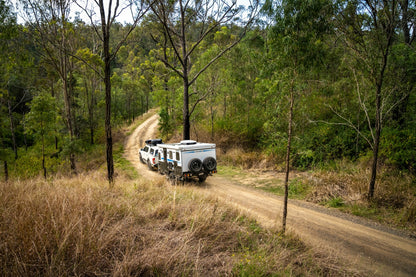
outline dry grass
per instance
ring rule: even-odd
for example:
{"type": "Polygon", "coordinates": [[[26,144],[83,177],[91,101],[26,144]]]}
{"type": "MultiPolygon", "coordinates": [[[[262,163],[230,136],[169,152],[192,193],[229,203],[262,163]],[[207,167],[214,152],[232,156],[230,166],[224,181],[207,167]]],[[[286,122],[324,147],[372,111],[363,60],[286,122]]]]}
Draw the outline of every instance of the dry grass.
{"type": "Polygon", "coordinates": [[[281,237],[276,231],[263,229],[254,221],[209,197],[202,195],[189,187],[173,187],[161,181],[148,182],[140,179],[132,180],[120,173],[113,188],[109,188],[104,174],[98,171],[92,171],[87,175],[79,175],[75,177],[62,177],[48,181],[40,179],[0,183],[0,276],[98,276],[180,276],[269,275],[315,275],[336,276],[354,274],[337,265],[332,257],[315,254],[296,238],[289,236],[281,237]]]}

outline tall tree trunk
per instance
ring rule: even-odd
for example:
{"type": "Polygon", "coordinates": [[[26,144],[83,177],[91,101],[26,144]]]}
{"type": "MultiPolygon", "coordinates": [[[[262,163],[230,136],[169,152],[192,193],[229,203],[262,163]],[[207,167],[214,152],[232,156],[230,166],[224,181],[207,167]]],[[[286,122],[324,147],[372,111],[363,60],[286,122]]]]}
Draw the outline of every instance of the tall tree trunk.
{"type": "Polygon", "coordinates": [[[93,145],[94,143],[94,112],[95,96],[94,98],[95,85],[94,85],[91,91],[91,100],[89,107],[89,118],[90,136],[90,144],[93,145]]]}
{"type": "Polygon", "coordinates": [[[8,175],[9,177],[8,171],[8,167],[7,160],[4,160],[4,170],[5,182],[9,181],[8,180],[8,175]]]}
{"type": "Polygon", "coordinates": [[[44,178],[46,180],[47,175],[46,171],[45,160],[45,147],[44,136],[42,133],[42,166],[44,178]]]}
{"type": "Polygon", "coordinates": [[[376,100],[376,112],[375,133],[374,141],[373,154],[373,158],[371,170],[371,177],[369,185],[368,198],[372,199],[374,195],[375,185],[377,173],[378,155],[381,130],[381,87],[382,83],[381,82],[377,85],[376,100]]]}
{"type": "Polygon", "coordinates": [[[214,141],[214,118],[213,105],[212,102],[210,106],[211,120],[211,140],[214,141]]]}
{"type": "MultiPolygon", "coordinates": [[[[374,195],[375,184],[377,175],[377,171],[378,157],[380,138],[382,126],[382,109],[381,104],[382,90],[385,71],[388,61],[389,51],[392,44],[394,30],[393,23],[390,21],[390,25],[387,31],[387,44],[383,54],[382,66],[380,72],[378,79],[376,79],[376,111],[375,132],[373,152],[373,157],[371,177],[369,185],[368,199],[372,199],[374,195]]],[[[394,9],[394,1],[392,6],[394,9]]]]}
{"type": "Polygon", "coordinates": [[[183,139],[185,140],[189,140],[190,138],[190,126],[189,107],[189,86],[187,77],[185,78],[184,76],[184,83],[183,81],[184,86],[183,103],[183,139]]]}
{"type": "Polygon", "coordinates": [[[15,157],[15,160],[19,159],[18,158],[17,147],[15,135],[15,130],[14,126],[12,110],[10,101],[8,98],[7,102],[8,106],[8,112],[10,123],[10,127],[12,139],[12,144],[15,157]]]}
{"type": "MultiPolygon", "coordinates": [[[[63,83],[64,96],[65,112],[67,123],[67,125],[71,143],[73,142],[75,138],[73,120],[71,108],[72,104],[71,96],[72,98],[71,91],[67,88],[69,87],[67,74],[68,72],[68,59],[63,50],[59,50],[61,51],[61,76],[63,83]]],[[[71,171],[76,174],[75,154],[71,148],[70,155],[70,163],[71,171]]],[[[63,42],[62,45],[66,44],[63,42]]],[[[65,42],[64,38],[63,36],[63,40],[65,42]]]]}
{"type": "MultiPolygon", "coordinates": [[[[52,81],[51,79],[51,95],[54,99],[55,98],[54,83],[53,79],[52,81]]],[[[55,137],[55,150],[58,150],[58,138],[56,134],[55,137]]],[[[58,132],[55,129],[56,133],[58,132]]]]}
{"type": "Polygon", "coordinates": [[[286,157],[285,176],[284,185],[285,189],[284,200],[283,214],[282,225],[282,233],[285,233],[286,227],[287,212],[288,198],[288,186],[290,167],[290,160],[291,142],[292,132],[293,112],[294,96],[293,91],[294,87],[294,80],[291,81],[290,96],[289,118],[288,127],[288,133],[287,148],[286,157]]]}
{"type": "MultiPolygon", "coordinates": [[[[68,78],[64,77],[64,99],[66,111],[66,115],[68,130],[70,137],[71,144],[73,141],[74,143],[75,136],[74,132],[74,128],[72,120],[71,105],[71,99],[67,86],[67,79],[68,78]]],[[[75,152],[74,154],[72,149],[71,148],[70,155],[70,163],[71,171],[76,174],[75,152]]]]}
{"type": "Polygon", "coordinates": [[[186,33],[185,11],[183,5],[182,1],[179,1],[181,14],[181,36],[183,67],[183,84],[184,88],[183,99],[183,140],[190,140],[190,126],[189,103],[189,57],[187,56],[186,33]]]}
{"type": "MultiPolygon", "coordinates": [[[[102,27],[103,31],[104,57],[104,65],[105,63],[104,73],[105,95],[106,103],[105,130],[106,134],[106,149],[107,171],[107,176],[110,186],[112,186],[114,182],[114,170],[112,142],[111,117],[111,58],[109,44],[110,37],[109,26],[104,23],[102,27]]],[[[100,16],[104,17],[104,11],[102,11],[100,16]]],[[[102,22],[105,22],[105,18],[102,18],[102,22]]]]}

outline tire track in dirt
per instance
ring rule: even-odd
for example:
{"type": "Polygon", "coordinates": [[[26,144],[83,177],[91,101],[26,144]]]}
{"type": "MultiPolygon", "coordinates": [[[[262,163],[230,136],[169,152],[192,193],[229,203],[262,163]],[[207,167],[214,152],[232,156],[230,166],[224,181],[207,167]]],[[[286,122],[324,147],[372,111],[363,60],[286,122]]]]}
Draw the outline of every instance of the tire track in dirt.
{"type": "MultiPolygon", "coordinates": [[[[345,264],[371,276],[416,276],[416,241],[411,239],[379,230],[363,224],[357,223],[342,217],[337,217],[321,208],[317,210],[299,205],[289,200],[287,224],[288,230],[298,235],[307,243],[319,251],[324,251],[336,256],[345,262],[345,264]]],[[[218,176],[208,177],[204,186],[194,188],[204,193],[209,193],[227,203],[233,205],[257,218],[260,223],[266,226],[280,226],[283,202],[282,198],[268,193],[234,184],[229,180],[218,176]]],[[[141,163],[139,157],[139,150],[144,144],[144,140],[154,138],[158,122],[158,115],[153,115],[137,128],[128,139],[126,145],[126,158],[132,162],[141,175],[149,179],[164,178],[156,172],[149,170],[147,166],[141,163]]]]}
{"type": "Polygon", "coordinates": [[[154,138],[156,134],[157,127],[159,120],[158,114],[154,114],[134,130],[127,140],[125,147],[125,157],[131,162],[141,175],[149,179],[164,178],[155,171],[151,171],[147,166],[140,161],[139,152],[140,148],[144,146],[144,141],[148,139],[154,138]]]}

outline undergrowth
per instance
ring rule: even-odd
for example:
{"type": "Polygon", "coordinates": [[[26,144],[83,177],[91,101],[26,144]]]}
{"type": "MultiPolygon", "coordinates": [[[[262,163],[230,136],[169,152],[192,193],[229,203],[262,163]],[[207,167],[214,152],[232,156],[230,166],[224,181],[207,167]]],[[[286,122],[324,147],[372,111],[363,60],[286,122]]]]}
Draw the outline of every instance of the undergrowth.
{"type": "Polygon", "coordinates": [[[323,169],[313,171],[304,181],[312,188],[311,192],[305,199],[309,201],[337,208],[345,212],[364,217],[392,226],[408,230],[412,232],[416,232],[416,182],[415,178],[412,174],[403,172],[393,168],[385,166],[380,168],[379,170],[373,199],[369,200],[367,198],[370,170],[363,164],[355,164],[345,161],[339,161],[334,169],[323,169]]]}

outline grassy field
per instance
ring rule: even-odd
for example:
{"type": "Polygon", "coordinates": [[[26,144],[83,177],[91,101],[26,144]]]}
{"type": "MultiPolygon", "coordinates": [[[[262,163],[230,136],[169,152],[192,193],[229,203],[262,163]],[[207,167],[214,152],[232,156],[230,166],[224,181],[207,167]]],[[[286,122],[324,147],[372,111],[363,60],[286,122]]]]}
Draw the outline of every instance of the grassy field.
{"type": "Polygon", "coordinates": [[[71,177],[59,177],[47,180],[39,178],[0,184],[1,215],[0,220],[0,275],[5,276],[154,276],[222,276],[226,275],[247,276],[328,276],[356,275],[353,269],[347,269],[334,257],[321,253],[314,252],[291,234],[281,235],[278,230],[264,229],[252,219],[210,197],[199,194],[190,187],[176,187],[165,184],[164,180],[149,181],[133,175],[118,166],[117,183],[110,189],[106,180],[104,170],[97,170],[71,177]]]}
{"type": "MultiPolygon", "coordinates": [[[[13,178],[7,182],[0,182],[0,276],[217,276],[358,276],[362,274],[344,264],[335,257],[318,249],[313,250],[292,234],[281,235],[280,230],[264,228],[254,220],[234,208],[205,195],[189,186],[171,186],[162,179],[150,181],[142,178],[123,156],[123,144],[125,137],[133,128],[125,128],[115,132],[114,161],[116,172],[116,183],[110,188],[107,179],[103,144],[92,147],[78,158],[78,176],[59,169],[45,180],[41,177],[23,178],[13,178]]],[[[242,172],[239,168],[221,167],[220,172],[236,177],[242,172]]],[[[303,183],[298,180],[298,188],[293,190],[292,197],[304,198],[303,183]]],[[[276,179],[262,181],[262,186],[271,190],[276,179]]],[[[134,126],[146,119],[141,118],[134,126]]]]}

